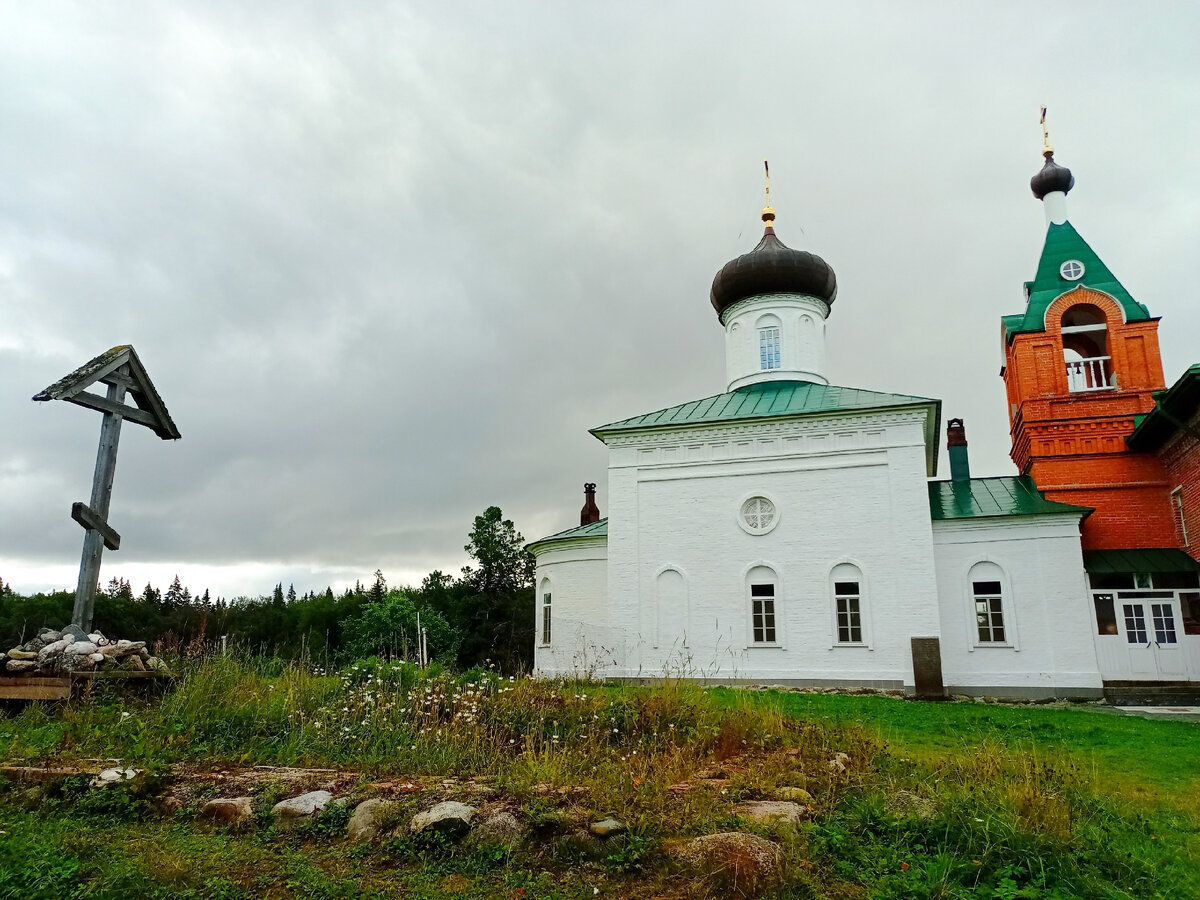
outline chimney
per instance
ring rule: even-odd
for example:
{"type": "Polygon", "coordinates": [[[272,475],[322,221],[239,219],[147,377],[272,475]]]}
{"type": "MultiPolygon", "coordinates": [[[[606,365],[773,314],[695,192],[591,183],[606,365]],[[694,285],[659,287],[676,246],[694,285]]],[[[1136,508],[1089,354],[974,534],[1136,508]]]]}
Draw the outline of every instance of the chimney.
{"type": "Polygon", "coordinates": [[[948,419],[947,428],[947,444],[951,474],[951,480],[956,482],[970,480],[970,475],[968,455],[968,447],[963,420],[959,418],[948,419]]]}
{"type": "Polygon", "coordinates": [[[593,523],[599,521],[600,517],[600,512],[595,500],[595,495],[596,487],[595,483],[585,483],[584,487],[585,497],[585,503],[580,514],[580,522],[581,526],[593,523]]]}

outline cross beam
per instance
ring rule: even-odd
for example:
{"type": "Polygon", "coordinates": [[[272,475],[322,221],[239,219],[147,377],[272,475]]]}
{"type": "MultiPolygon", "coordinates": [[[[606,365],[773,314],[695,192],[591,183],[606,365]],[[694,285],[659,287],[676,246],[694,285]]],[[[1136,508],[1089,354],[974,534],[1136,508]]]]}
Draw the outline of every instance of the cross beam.
{"type": "Polygon", "coordinates": [[[91,631],[102,554],[105,548],[115,551],[120,547],[121,536],[107,523],[122,423],[125,419],[150,428],[162,439],[177,439],[181,436],[132,346],[122,345],[109,350],[34,396],[35,401],[62,400],[101,412],[103,418],[90,501],[73,503],[71,515],[86,531],[71,623],[86,631],[91,631]],[[105,397],[87,392],[85,388],[98,383],[108,385],[105,397]],[[125,404],[127,393],[136,405],[125,404]]]}

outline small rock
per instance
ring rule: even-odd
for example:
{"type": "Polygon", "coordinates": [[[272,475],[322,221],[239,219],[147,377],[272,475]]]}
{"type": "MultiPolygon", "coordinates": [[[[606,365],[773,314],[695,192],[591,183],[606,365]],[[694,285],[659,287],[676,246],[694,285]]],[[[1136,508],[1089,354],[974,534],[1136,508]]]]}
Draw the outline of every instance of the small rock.
{"type": "Polygon", "coordinates": [[[96,664],[104,663],[106,656],[100,652],[96,652],[91,654],[87,657],[90,661],[96,664]]]}
{"type": "Polygon", "coordinates": [[[73,624],[65,627],[61,632],[63,639],[69,639],[72,641],[87,641],[88,637],[87,633],[77,626],[73,624]]]}
{"type": "Polygon", "coordinates": [[[15,674],[19,674],[34,671],[37,667],[37,662],[32,660],[11,659],[6,662],[5,667],[8,672],[15,674]]]}
{"type": "Polygon", "coordinates": [[[596,822],[589,825],[589,832],[597,837],[606,838],[625,833],[627,829],[625,825],[612,817],[596,822]]]}
{"type": "Polygon", "coordinates": [[[356,843],[363,843],[373,841],[384,826],[386,820],[393,811],[400,805],[395,802],[379,799],[369,799],[357,805],[347,825],[347,836],[356,843]]]}
{"type": "Polygon", "coordinates": [[[38,653],[19,649],[13,649],[8,651],[7,655],[10,660],[30,661],[38,659],[38,653]]]}
{"type": "Polygon", "coordinates": [[[97,652],[108,658],[115,658],[117,653],[117,649],[116,645],[110,642],[103,645],[100,645],[97,652]]]}
{"type": "Polygon", "coordinates": [[[118,640],[116,643],[117,652],[119,656],[124,656],[128,654],[135,653],[145,648],[146,644],[145,641],[140,641],[118,640]]]}
{"type": "Polygon", "coordinates": [[[97,644],[97,646],[107,642],[103,634],[98,631],[87,634],[87,639],[91,642],[97,644]]]}
{"type": "Polygon", "coordinates": [[[776,788],[775,795],[778,800],[785,800],[808,804],[811,804],[814,800],[813,796],[806,790],[802,788],[789,786],[776,788]]]}
{"type": "Polygon", "coordinates": [[[431,828],[451,838],[464,836],[470,828],[476,816],[476,808],[457,801],[445,801],[436,805],[430,809],[415,815],[410,822],[410,830],[417,833],[431,828]]]}
{"type": "Polygon", "coordinates": [[[589,831],[581,829],[563,837],[561,841],[561,846],[570,855],[593,859],[602,857],[605,853],[603,841],[589,831]]]}
{"type": "Polygon", "coordinates": [[[466,843],[468,847],[501,847],[511,850],[520,844],[527,832],[527,828],[510,812],[500,812],[481,820],[468,837],[466,843]]]}
{"type": "Polygon", "coordinates": [[[162,800],[161,805],[163,812],[169,815],[176,813],[185,805],[183,800],[177,797],[169,796],[162,800]]]}
{"type": "Polygon", "coordinates": [[[85,656],[95,652],[98,649],[96,644],[86,640],[77,640],[64,649],[64,655],[81,656],[85,656]]]}
{"type": "Polygon", "coordinates": [[[785,801],[748,801],[740,804],[734,809],[734,813],[750,822],[765,825],[788,824],[796,824],[804,820],[807,814],[807,808],[797,803],[785,801]]]}
{"type": "Polygon", "coordinates": [[[46,627],[44,627],[39,630],[37,637],[47,643],[51,643],[61,639],[62,637],[62,632],[46,627]]]}
{"type": "Polygon", "coordinates": [[[312,817],[316,813],[325,808],[333,798],[331,792],[318,790],[306,793],[293,798],[281,801],[272,808],[272,816],[281,827],[288,827],[300,819],[312,817]]]}
{"type": "Polygon", "coordinates": [[[211,823],[224,826],[239,825],[248,821],[253,818],[252,798],[247,796],[228,799],[214,799],[206,802],[200,811],[200,818],[211,823]]]}
{"type": "Polygon", "coordinates": [[[144,665],[149,671],[160,672],[168,672],[169,668],[163,660],[154,656],[150,656],[145,660],[144,665]]]}
{"type": "Polygon", "coordinates": [[[146,671],[146,666],[138,656],[134,655],[125,658],[120,661],[121,667],[129,671],[133,671],[142,672],[146,671]]]}
{"type": "Polygon", "coordinates": [[[19,647],[18,649],[36,653],[42,649],[49,642],[39,637],[35,637],[19,647]]]}
{"type": "Polygon", "coordinates": [[[142,770],[131,768],[112,767],[104,769],[92,779],[92,785],[97,787],[134,779],[142,770]]]}
{"type": "Polygon", "coordinates": [[[783,854],[779,845],[755,835],[738,832],[725,832],[699,837],[684,843],[664,848],[677,862],[699,874],[731,887],[745,895],[769,887],[783,876],[783,854]]]}

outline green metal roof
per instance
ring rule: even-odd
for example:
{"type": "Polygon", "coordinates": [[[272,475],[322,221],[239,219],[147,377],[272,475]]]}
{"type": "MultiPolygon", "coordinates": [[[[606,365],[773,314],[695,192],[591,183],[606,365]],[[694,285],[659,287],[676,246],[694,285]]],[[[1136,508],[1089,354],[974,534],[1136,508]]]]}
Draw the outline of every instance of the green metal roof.
{"type": "Polygon", "coordinates": [[[725,393],[637,416],[591,429],[591,433],[600,437],[609,432],[659,427],[672,427],[747,419],[844,412],[893,407],[941,404],[933,399],[798,381],[772,381],[755,384],[725,393]]]}
{"type": "Polygon", "coordinates": [[[1091,574],[1109,574],[1187,572],[1200,571],[1200,564],[1183,551],[1176,548],[1135,548],[1128,549],[1092,550],[1083,552],[1085,570],[1091,574]]]}
{"type": "Polygon", "coordinates": [[[583,538],[590,538],[607,537],[607,526],[608,520],[606,516],[593,523],[579,526],[542,538],[527,545],[527,549],[531,549],[536,546],[552,542],[583,538]]]}
{"type": "Polygon", "coordinates": [[[1046,310],[1052,302],[1065,293],[1080,287],[1086,287],[1111,295],[1124,310],[1127,321],[1148,320],[1150,316],[1148,309],[1136,301],[1116,278],[1106,265],[1069,222],[1050,224],[1034,281],[1025,283],[1028,299],[1024,315],[1003,317],[1005,331],[1009,341],[1014,334],[1043,331],[1046,310]],[[1084,265],[1084,276],[1077,281],[1069,281],[1060,275],[1061,264],[1069,260],[1077,260],[1084,265]]]}
{"type": "Polygon", "coordinates": [[[1047,500],[1037,488],[1032,478],[1026,475],[967,479],[956,481],[934,481],[928,483],[931,516],[932,520],[1029,515],[1066,514],[1085,516],[1093,512],[1091,508],[1047,500]]]}
{"type": "Polygon", "coordinates": [[[1126,439],[1127,446],[1134,450],[1155,450],[1180,429],[1188,430],[1195,438],[1200,439],[1200,435],[1186,425],[1200,407],[1200,364],[1192,364],[1171,388],[1154,393],[1156,405],[1149,413],[1135,419],[1135,429],[1126,439]]]}
{"type": "Polygon", "coordinates": [[[925,432],[928,473],[936,474],[938,431],[940,427],[941,401],[922,397],[881,392],[800,381],[780,380],[753,384],[736,390],[630,418],[591,429],[591,433],[601,440],[612,432],[659,428],[671,428],[733,421],[824,414],[834,414],[903,407],[925,407],[933,412],[926,417],[925,432]]]}

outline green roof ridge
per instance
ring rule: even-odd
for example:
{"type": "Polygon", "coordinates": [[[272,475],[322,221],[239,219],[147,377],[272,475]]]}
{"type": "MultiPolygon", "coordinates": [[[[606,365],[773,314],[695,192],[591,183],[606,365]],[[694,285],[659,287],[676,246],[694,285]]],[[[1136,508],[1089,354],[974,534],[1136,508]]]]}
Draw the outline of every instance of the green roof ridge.
{"type": "Polygon", "coordinates": [[[1123,309],[1127,321],[1147,320],[1151,317],[1147,308],[1135,300],[1099,256],[1082,237],[1070,222],[1051,223],[1048,228],[1035,279],[1026,283],[1027,305],[1024,315],[1003,317],[1006,334],[1010,336],[1020,333],[1044,331],[1046,310],[1059,296],[1081,287],[1089,288],[1112,296],[1123,309]],[[1065,280],[1060,273],[1061,264],[1069,260],[1077,260],[1084,265],[1084,275],[1076,281],[1065,280]]]}
{"type": "Polygon", "coordinates": [[[958,480],[930,481],[928,487],[931,517],[934,521],[951,519],[1030,515],[1065,514],[1070,513],[1085,516],[1093,512],[1092,508],[1046,499],[1029,475],[997,476],[958,480]]]}

